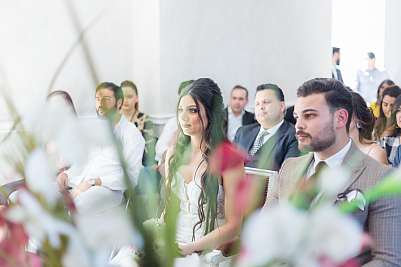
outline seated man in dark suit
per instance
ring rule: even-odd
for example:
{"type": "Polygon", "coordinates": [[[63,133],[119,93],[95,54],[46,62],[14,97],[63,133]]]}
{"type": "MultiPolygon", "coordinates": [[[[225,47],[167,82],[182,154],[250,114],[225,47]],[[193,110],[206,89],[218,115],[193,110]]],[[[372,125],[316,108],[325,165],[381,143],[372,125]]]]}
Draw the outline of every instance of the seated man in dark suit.
{"type": "Polygon", "coordinates": [[[284,120],[285,107],[283,91],[276,84],[264,84],[258,86],[256,90],[255,103],[255,115],[257,123],[241,127],[237,132],[234,142],[239,145],[242,149],[246,150],[251,157],[251,161],[246,164],[250,167],[255,167],[277,171],[279,170],[284,160],[290,157],[295,157],[299,156],[298,144],[295,135],[295,129],[292,124],[284,120]]]}
{"type": "Polygon", "coordinates": [[[224,128],[227,138],[232,142],[238,129],[242,126],[254,123],[256,122],[254,114],[245,110],[245,108],[248,102],[248,90],[244,87],[240,85],[235,85],[231,92],[229,106],[224,110],[225,114],[224,128]]]}

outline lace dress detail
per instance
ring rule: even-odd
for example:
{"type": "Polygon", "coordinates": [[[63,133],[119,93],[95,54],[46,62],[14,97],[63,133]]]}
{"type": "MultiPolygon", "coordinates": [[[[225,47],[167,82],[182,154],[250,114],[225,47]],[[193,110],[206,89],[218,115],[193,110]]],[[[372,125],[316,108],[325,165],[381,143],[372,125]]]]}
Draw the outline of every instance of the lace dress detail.
{"type": "MultiPolygon", "coordinates": [[[[176,234],[177,242],[182,243],[188,243],[192,242],[193,230],[194,225],[199,222],[198,211],[198,200],[201,192],[201,188],[200,177],[196,178],[196,180],[192,180],[188,183],[185,183],[184,178],[178,173],[176,179],[177,184],[173,186],[174,190],[179,198],[180,200],[180,209],[177,224],[177,232],[176,234]]],[[[219,187],[217,201],[217,217],[216,228],[224,224],[224,191],[222,185],[219,184],[219,187]]],[[[197,240],[203,236],[205,229],[205,222],[199,228],[197,227],[195,233],[195,240],[197,240]]]]}

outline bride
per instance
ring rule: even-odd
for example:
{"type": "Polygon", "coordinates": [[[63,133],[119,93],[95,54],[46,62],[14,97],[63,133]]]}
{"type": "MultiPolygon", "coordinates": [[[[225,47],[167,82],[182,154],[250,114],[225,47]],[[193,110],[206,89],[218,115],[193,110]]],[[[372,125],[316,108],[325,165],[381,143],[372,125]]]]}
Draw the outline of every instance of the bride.
{"type": "Polygon", "coordinates": [[[182,254],[189,255],[195,252],[211,249],[215,249],[221,245],[234,239],[238,235],[243,217],[234,210],[234,200],[237,184],[244,171],[243,164],[223,173],[221,177],[213,176],[210,171],[209,160],[210,154],[214,148],[224,140],[223,126],[223,102],[220,89],[215,82],[207,78],[200,78],[187,86],[181,95],[178,104],[177,115],[179,123],[177,144],[167,151],[166,159],[166,197],[173,193],[180,199],[180,208],[177,226],[177,241],[182,254]]]}

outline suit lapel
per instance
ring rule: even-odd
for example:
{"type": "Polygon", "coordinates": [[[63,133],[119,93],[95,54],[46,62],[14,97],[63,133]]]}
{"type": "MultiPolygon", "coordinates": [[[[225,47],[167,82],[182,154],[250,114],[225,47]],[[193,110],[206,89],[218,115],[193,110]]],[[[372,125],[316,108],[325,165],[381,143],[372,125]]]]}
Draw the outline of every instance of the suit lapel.
{"type": "Polygon", "coordinates": [[[364,171],[366,167],[365,162],[365,160],[364,160],[366,156],[358,149],[354,143],[353,141],[350,149],[344,158],[342,165],[342,166],[346,168],[346,170],[350,171],[350,176],[348,182],[344,185],[343,189],[338,193],[341,193],[345,191],[351,187],[361,176],[362,172],[364,171]]]}
{"type": "Polygon", "coordinates": [[[313,153],[308,153],[307,155],[299,157],[299,161],[291,168],[286,173],[282,173],[282,175],[280,175],[284,180],[282,185],[283,185],[282,189],[284,193],[284,195],[288,200],[288,197],[298,189],[297,187],[301,179],[305,179],[307,174],[308,169],[313,160],[313,153]]]}
{"type": "Polygon", "coordinates": [[[269,138],[265,144],[258,150],[257,154],[262,153],[268,157],[270,157],[269,156],[279,141],[279,137],[280,139],[286,132],[288,128],[287,122],[285,120],[282,125],[279,128],[274,135],[269,138]]]}
{"type": "MultiPolygon", "coordinates": [[[[366,167],[364,159],[366,157],[356,146],[352,141],[351,147],[344,158],[342,166],[347,169],[350,173],[349,179],[338,193],[344,192],[352,186],[361,176],[366,167]]],[[[297,190],[298,181],[305,178],[307,174],[308,169],[313,160],[313,152],[301,157],[295,166],[281,175],[285,180],[282,188],[284,192],[285,190],[284,196],[288,198],[290,194],[297,190]]],[[[333,203],[335,200],[333,198],[333,203]]]]}
{"type": "Polygon", "coordinates": [[[251,129],[250,129],[249,133],[249,137],[246,144],[244,144],[245,148],[248,152],[250,151],[257,136],[260,130],[261,125],[258,125],[251,129]]]}

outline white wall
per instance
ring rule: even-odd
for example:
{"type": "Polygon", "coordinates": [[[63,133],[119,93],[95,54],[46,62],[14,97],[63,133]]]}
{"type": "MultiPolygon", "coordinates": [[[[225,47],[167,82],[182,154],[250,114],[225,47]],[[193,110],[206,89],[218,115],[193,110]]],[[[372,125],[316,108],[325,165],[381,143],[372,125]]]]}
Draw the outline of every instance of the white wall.
{"type": "Polygon", "coordinates": [[[385,33],[384,29],[385,25],[385,2],[382,0],[333,0],[332,41],[332,45],[341,48],[341,64],[340,66],[345,84],[353,88],[356,84],[356,74],[358,69],[366,69],[367,65],[366,57],[366,53],[370,51],[374,52],[376,56],[376,64],[378,68],[382,69],[384,65],[384,44],[385,33]]]}
{"type": "MultiPolygon", "coordinates": [[[[250,88],[252,103],[255,88],[259,83],[274,82],[283,87],[289,103],[294,100],[296,88],[304,81],[313,77],[330,75],[331,1],[311,0],[296,1],[290,0],[254,0],[250,1],[232,0],[172,0],[168,1],[154,0],[121,0],[112,2],[105,0],[89,0],[85,1],[71,0],[75,5],[82,28],[87,27],[100,13],[100,18],[86,33],[86,40],[95,65],[99,81],[112,81],[118,83],[125,79],[132,79],[138,84],[140,96],[140,108],[157,120],[175,112],[178,85],[180,81],[200,77],[210,77],[216,80],[227,97],[232,85],[240,83],[250,88]]],[[[0,2],[0,33],[2,37],[0,44],[0,84],[7,78],[9,91],[23,114],[27,106],[44,101],[52,76],[68,50],[77,38],[77,32],[69,16],[63,0],[14,0],[0,2]]],[[[92,78],[81,45],[74,52],[63,69],[53,89],[64,89],[71,93],[80,115],[94,115],[94,89],[97,82],[92,78]]],[[[0,132],[9,121],[5,107],[0,102],[0,132]]]]}
{"type": "Polygon", "coordinates": [[[391,77],[397,84],[401,84],[401,0],[386,0],[386,11],[385,44],[385,65],[391,77]]]}
{"type": "Polygon", "coordinates": [[[290,0],[254,0],[250,1],[234,0],[222,0],[218,1],[208,0],[171,0],[161,2],[161,70],[162,98],[166,100],[160,108],[160,112],[173,112],[176,95],[170,92],[176,92],[178,85],[180,81],[198,77],[211,77],[219,84],[227,97],[232,86],[239,83],[249,88],[252,102],[256,86],[261,83],[271,82],[279,84],[285,91],[285,95],[290,102],[294,101],[297,87],[304,81],[311,78],[330,75],[331,37],[331,1],[311,0],[296,1],[290,0]]]}
{"type": "MultiPolygon", "coordinates": [[[[23,112],[24,108],[37,101],[44,101],[52,76],[68,50],[76,40],[78,35],[68,14],[66,6],[62,0],[44,0],[40,1],[20,0],[0,1],[0,33],[2,37],[0,44],[0,67],[6,75],[9,85],[10,92],[23,112]]],[[[100,20],[87,32],[86,39],[97,70],[99,81],[108,80],[117,82],[132,77],[133,65],[133,54],[132,50],[133,36],[132,5],[130,0],[123,0],[112,2],[104,0],[95,0],[81,1],[72,1],[76,8],[80,23],[83,29],[101,13],[100,20]]],[[[94,114],[94,91],[96,83],[92,78],[82,52],[82,46],[79,46],[72,55],[55,84],[54,89],[64,89],[71,93],[80,114],[94,114]]],[[[3,104],[0,108],[0,121],[8,118],[3,104]]]]}

